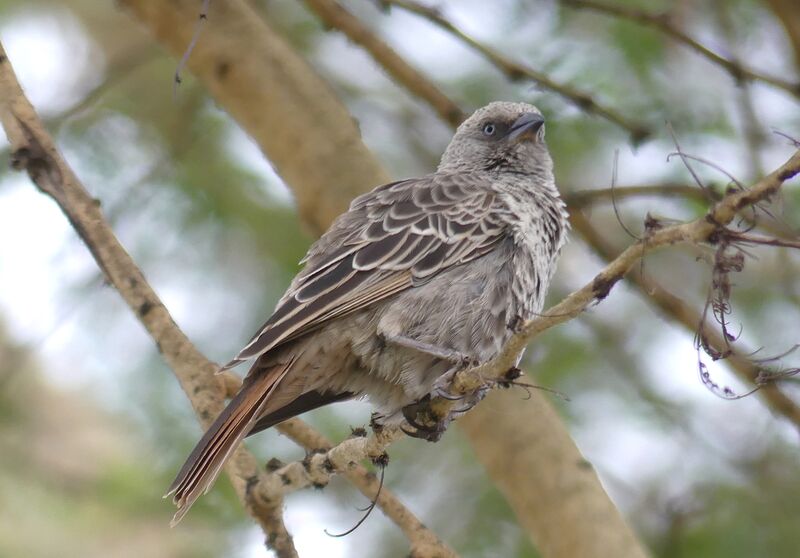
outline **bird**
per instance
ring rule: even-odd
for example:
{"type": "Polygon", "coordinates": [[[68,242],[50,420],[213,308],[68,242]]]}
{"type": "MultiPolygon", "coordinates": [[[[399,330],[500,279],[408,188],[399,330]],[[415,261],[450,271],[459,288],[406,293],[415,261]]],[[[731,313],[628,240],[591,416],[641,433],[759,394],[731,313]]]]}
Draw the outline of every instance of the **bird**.
{"type": "Polygon", "coordinates": [[[540,310],[568,232],[568,215],[554,180],[553,165],[545,140],[544,116],[534,105],[518,102],[493,102],[477,110],[458,127],[435,172],[423,177],[390,182],[356,198],[307,252],[296,275],[271,316],[223,371],[249,360],[254,361],[239,390],[201,438],[167,491],[177,508],[173,524],[180,520],[199,496],[209,490],[228,457],[245,437],[302,413],[335,402],[364,397],[377,407],[376,424],[402,424],[408,409],[435,392],[440,394],[455,371],[469,365],[486,362],[497,355],[520,321],[534,318],[540,310]]]}

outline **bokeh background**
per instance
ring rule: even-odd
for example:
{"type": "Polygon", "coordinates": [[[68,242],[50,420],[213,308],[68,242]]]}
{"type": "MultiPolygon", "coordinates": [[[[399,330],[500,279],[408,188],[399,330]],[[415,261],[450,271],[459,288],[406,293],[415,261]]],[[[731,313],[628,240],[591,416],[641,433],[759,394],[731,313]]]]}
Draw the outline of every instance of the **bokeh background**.
{"type": "MultiPolygon", "coordinates": [[[[54,204],[8,166],[8,145],[2,140],[0,160],[0,556],[265,556],[260,532],[246,517],[225,479],[174,529],[168,528],[173,506],[160,497],[200,432],[186,399],[149,338],[111,288],[54,204]]],[[[175,95],[172,81],[177,62],[112,2],[4,0],[0,2],[0,37],[22,84],[85,185],[100,200],[117,233],[190,338],[212,359],[226,362],[268,315],[313,237],[298,222],[291,195],[255,145],[187,73],[175,95]]],[[[693,332],[667,322],[642,294],[621,283],[608,299],[581,317],[538,338],[525,357],[537,383],[567,394],[569,401],[553,397],[581,450],[597,469],[608,492],[657,557],[791,557],[800,549],[800,459],[797,431],[754,396],[727,402],[709,391],[699,379],[693,332]]],[[[626,131],[531,83],[512,82],[452,36],[409,13],[379,10],[373,2],[352,0],[345,4],[468,111],[496,99],[533,101],[548,117],[547,133],[560,187],[566,193],[609,187],[617,149],[619,185],[694,184],[680,161],[665,159],[675,149],[666,122],[675,130],[685,151],[714,162],[745,183],[782,164],[794,148],[775,131],[800,136],[799,97],[758,81],[740,87],[728,73],[659,33],[637,24],[541,0],[439,2],[445,16],[479,39],[565,83],[581,88],[655,133],[634,147],[626,131]]],[[[452,132],[428,107],[394,84],[364,52],[323,27],[301,3],[273,0],[252,3],[327,78],[358,121],[366,143],[398,179],[432,171],[452,132]]],[[[438,445],[406,439],[392,447],[386,482],[422,520],[465,556],[538,556],[455,427],[438,445]]],[[[677,25],[716,51],[765,73],[797,81],[800,58],[772,4],[751,0],[629,0],[617,4],[672,14],[677,25]]],[[[744,272],[735,275],[733,324],[743,344],[768,356],[800,343],[800,261],[790,249],[752,248],[744,272]]],[[[365,498],[339,479],[323,491],[303,491],[287,498],[286,519],[301,556],[402,556],[407,545],[398,530],[377,512],[351,536],[334,540],[323,531],[343,531],[357,521],[365,498]]],[[[709,252],[677,248],[646,259],[645,271],[700,311],[710,282],[709,252]]],[[[661,218],[686,219],[702,215],[705,205],[696,199],[641,196],[618,202],[621,220],[638,233],[648,212],[661,218]]],[[[577,234],[572,236],[550,293],[552,303],[589,280],[603,263],[577,234]]],[[[369,404],[345,403],[311,413],[305,418],[331,437],[339,440],[369,419],[369,404]]],[[[585,211],[606,240],[620,249],[631,242],[606,200],[585,211]]],[[[770,207],[773,226],[790,235],[800,224],[797,186],[770,207]]],[[[271,431],[249,442],[258,456],[298,459],[303,451],[271,431]]],[[[714,380],[740,393],[747,391],[721,364],[708,364],[714,380]]],[[[730,180],[710,167],[697,165],[708,186],[722,192],[730,180]]],[[[782,388],[800,402],[797,382],[788,378],[782,388]]]]}

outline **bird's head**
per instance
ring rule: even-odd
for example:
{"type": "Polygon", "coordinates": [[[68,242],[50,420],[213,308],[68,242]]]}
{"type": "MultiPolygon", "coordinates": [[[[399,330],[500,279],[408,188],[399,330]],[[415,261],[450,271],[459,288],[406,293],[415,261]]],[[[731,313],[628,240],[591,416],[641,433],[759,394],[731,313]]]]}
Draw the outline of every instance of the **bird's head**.
{"type": "Polygon", "coordinates": [[[494,102],[475,112],[460,125],[442,157],[439,167],[439,171],[462,172],[496,170],[529,174],[552,173],[552,163],[544,138],[544,119],[541,113],[535,106],[526,103],[494,102]]]}

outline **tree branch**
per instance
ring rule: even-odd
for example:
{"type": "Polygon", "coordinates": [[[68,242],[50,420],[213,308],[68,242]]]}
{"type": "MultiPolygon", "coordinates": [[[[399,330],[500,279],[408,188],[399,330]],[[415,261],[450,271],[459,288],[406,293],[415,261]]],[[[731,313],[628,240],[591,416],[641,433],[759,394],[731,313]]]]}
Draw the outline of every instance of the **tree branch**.
{"type": "Polygon", "coordinates": [[[632,143],[639,144],[652,135],[650,128],[644,124],[630,120],[621,113],[598,102],[589,94],[566,84],[558,83],[542,72],[507,57],[488,45],[473,38],[444,17],[438,9],[429,7],[412,0],[375,0],[382,6],[394,6],[420,16],[453,35],[480,54],[505,75],[510,81],[530,80],[542,87],[556,93],[586,112],[600,116],[626,130],[630,135],[632,143]]]}
{"type": "MultiPolygon", "coordinates": [[[[12,165],[16,170],[26,171],[38,188],[57,203],[83,240],[110,283],[114,286],[157,344],[159,350],[174,372],[204,427],[208,427],[224,406],[224,379],[213,376],[217,367],[200,353],[181,331],[131,258],[119,243],[102,215],[98,201],[90,196],[58,151],[35,111],[23,93],[4,50],[0,44],[0,118],[12,149],[12,165]]],[[[276,541],[274,548],[281,558],[297,556],[280,514],[281,501],[272,501],[272,510],[256,509],[248,495],[248,485],[258,478],[258,467],[253,456],[240,446],[226,465],[225,469],[246,509],[262,526],[270,539],[276,541]]]]}
{"type": "MultiPolygon", "coordinates": [[[[372,498],[378,491],[378,482],[375,476],[358,463],[365,455],[373,459],[382,457],[383,453],[377,449],[381,444],[388,444],[391,440],[383,438],[379,441],[373,440],[371,447],[365,437],[352,438],[342,443],[350,446],[340,450],[327,439],[302,421],[297,419],[292,419],[277,426],[282,433],[297,443],[307,448],[315,448],[313,456],[302,462],[302,472],[295,466],[299,484],[308,486],[308,481],[326,483],[330,476],[332,466],[336,472],[343,475],[365,495],[372,498]]],[[[417,517],[412,514],[389,489],[384,486],[381,490],[377,502],[383,513],[399,527],[412,544],[411,553],[412,558],[445,558],[456,557],[455,553],[441,542],[417,517]]],[[[401,437],[400,433],[393,433],[394,436],[401,437]]],[[[274,473],[281,476],[280,470],[274,473]]],[[[285,468],[294,466],[290,463],[285,468]]]]}
{"type": "Polygon", "coordinates": [[[564,558],[645,558],[649,553],[626,524],[620,521],[618,512],[604,490],[594,469],[571,440],[567,429],[544,393],[534,389],[523,400],[518,390],[493,390],[480,406],[460,419],[458,424],[482,450],[477,456],[513,509],[523,528],[530,533],[542,556],[564,558]],[[523,404],[536,415],[536,421],[524,421],[508,410],[523,404]],[[552,470],[551,474],[534,484],[527,480],[534,470],[552,470]],[[541,505],[558,500],[558,506],[541,505]],[[565,535],[564,528],[569,525],[569,536],[565,535]],[[525,492],[520,491],[519,486],[529,487],[525,492]]]}
{"type": "MultiPolygon", "coordinates": [[[[532,340],[546,330],[575,318],[592,305],[606,298],[615,284],[623,278],[643,256],[676,244],[713,244],[715,235],[741,211],[776,194],[784,183],[800,173],[800,149],[786,163],[747,190],[730,193],[712,207],[705,216],[690,222],[664,227],[654,231],[641,241],[630,246],[610,262],[593,280],[552,307],[539,317],[522,323],[497,357],[483,364],[458,372],[453,379],[450,390],[455,395],[468,395],[476,390],[502,382],[518,360],[519,355],[532,340]]],[[[324,470],[326,461],[353,462],[381,455],[391,443],[402,437],[402,430],[396,426],[378,429],[370,437],[349,439],[323,454],[312,456],[311,480],[299,479],[296,484],[303,487],[313,482],[314,475],[324,470]]],[[[764,394],[771,407],[782,414],[800,430],[800,411],[794,403],[777,389],[766,389],[764,394]]],[[[439,416],[447,416],[458,403],[446,398],[434,398],[430,404],[431,411],[439,416]]],[[[613,535],[619,544],[634,556],[643,551],[629,546],[631,539],[624,536],[624,528],[613,535]]],[[[545,533],[549,532],[547,527],[528,513],[522,516],[545,533]]],[[[284,468],[286,473],[296,473],[306,466],[302,464],[290,464],[284,468]]],[[[747,362],[735,355],[731,363],[737,371],[747,362]]],[[[496,466],[489,451],[481,456],[490,467],[496,466]]],[[[556,546],[551,556],[572,556],[561,548],[556,546]]],[[[757,378],[743,367],[742,377],[752,382],[757,378]]],[[[677,304],[663,293],[660,298],[664,303],[677,304]]],[[[511,485],[505,485],[506,489],[512,490],[511,485]]]]}
{"type": "Polygon", "coordinates": [[[654,29],[692,50],[724,70],[732,76],[736,82],[751,81],[759,81],[783,90],[795,97],[800,98],[800,82],[794,82],[775,77],[762,74],[748,68],[734,60],[728,59],[714,52],[691,37],[675,25],[667,14],[653,14],[636,8],[602,2],[594,0],[562,0],[563,5],[576,9],[584,9],[635,22],[654,29]]]}
{"type": "MultiPolygon", "coordinates": [[[[635,286],[667,317],[686,328],[689,332],[695,332],[702,319],[701,313],[667,290],[656,281],[643,275],[639,269],[627,276],[627,281],[635,286]]],[[[613,261],[618,253],[591,224],[581,212],[572,212],[571,217],[571,224],[597,254],[606,261],[613,261]]],[[[787,418],[800,431],[800,408],[793,400],[783,393],[776,384],[762,386],[759,393],[771,410],[787,418]]],[[[733,353],[725,362],[745,382],[758,386],[763,368],[744,355],[753,353],[745,349],[733,353]]],[[[707,336],[711,346],[722,352],[727,345],[721,334],[716,331],[708,331],[707,336]]]]}
{"type": "MultiPolygon", "coordinates": [[[[85,243],[108,280],[117,290],[156,343],[160,353],[174,372],[205,429],[224,407],[224,399],[238,390],[242,380],[232,374],[214,375],[219,367],[204,357],[178,327],[135,263],[119,243],[103,216],[98,201],[90,196],[61,155],[19,86],[9,61],[0,43],[0,118],[12,148],[12,163],[15,169],[27,171],[32,180],[42,192],[54,199],[85,243]]],[[[260,524],[267,536],[267,544],[281,558],[297,558],[297,553],[282,518],[283,496],[287,490],[275,489],[274,477],[259,471],[255,458],[241,445],[226,464],[225,469],[248,513],[260,524]]],[[[399,526],[409,536],[415,556],[456,556],[389,492],[379,502],[389,516],[403,521],[399,526]]],[[[346,459],[345,448],[334,452],[333,465],[348,470],[347,475],[366,496],[372,498],[377,490],[364,467],[352,467],[346,459]]],[[[325,439],[298,419],[280,425],[279,429],[311,450],[320,448],[325,439]],[[304,432],[304,437],[294,436],[293,432],[304,432]]]]}
{"type": "MultiPolygon", "coordinates": [[[[274,164],[279,175],[289,184],[304,184],[294,191],[302,221],[316,236],[325,231],[332,220],[345,210],[350,200],[380,183],[389,181],[389,176],[361,141],[357,124],[326,82],[244,0],[228,0],[210,3],[208,22],[187,63],[189,69],[205,86],[209,92],[257,143],[267,158],[274,164]],[[336,188],[331,187],[332,176],[336,178],[336,188]]],[[[200,3],[192,0],[120,0],[119,4],[130,11],[147,26],[154,36],[178,58],[182,56],[194,33],[200,3]]]]}
{"type": "Polygon", "coordinates": [[[687,243],[713,243],[712,235],[722,227],[730,223],[738,212],[776,194],[784,182],[800,173],[800,151],[796,151],[794,155],[779,168],[762,179],[749,189],[729,194],[714,205],[704,217],[687,223],[664,227],[654,231],[641,241],[630,246],[609,263],[591,282],[573,293],[545,312],[542,316],[521,325],[518,332],[513,335],[498,357],[489,362],[457,375],[454,382],[457,390],[464,393],[481,385],[483,379],[500,379],[504,371],[514,366],[518,355],[532,339],[545,330],[574,318],[595,302],[603,300],[614,286],[645,253],[650,253],[671,245],[687,243]]]}
{"type": "Polygon", "coordinates": [[[443,120],[455,128],[465,119],[465,115],[458,105],[441,92],[438,87],[419,71],[408,63],[336,0],[305,0],[306,5],[318,16],[325,25],[342,32],[353,42],[363,47],[375,60],[399,84],[406,88],[412,95],[425,100],[439,116],[443,120]]]}
{"type": "Polygon", "coordinates": [[[568,192],[563,197],[570,210],[584,208],[600,202],[610,202],[614,200],[621,200],[630,198],[651,197],[660,197],[690,199],[701,201],[707,201],[708,197],[706,193],[695,186],[675,183],[665,183],[661,184],[626,186],[621,187],[578,190],[568,192]]]}

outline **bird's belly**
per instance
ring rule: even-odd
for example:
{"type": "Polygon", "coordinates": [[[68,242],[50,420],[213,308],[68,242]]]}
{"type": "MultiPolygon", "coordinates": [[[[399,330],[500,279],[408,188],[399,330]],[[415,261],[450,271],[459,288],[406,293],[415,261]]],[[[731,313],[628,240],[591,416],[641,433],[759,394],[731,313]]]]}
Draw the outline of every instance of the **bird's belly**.
{"type": "Polygon", "coordinates": [[[372,381],[371,389],[365,390],[370,399],[387,414],[430,393],[435,381],[452,367],[453,363],[420,350],[391,342],[392,337],[401,337],[464,355],[480,362],[488,361],[497,354],[511,333],[509,323],[513,310],[511,290],[511,261],[506,252],[499,250],[478,260],[459,266],[437,276],[429,282],[403,292],[378,307],[374,313],[361,316],[362,324],[375,333],[368,338],[363,336],[353,344],[353,352],[372,381]]]}

